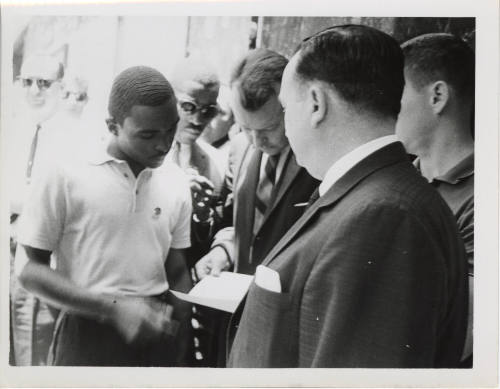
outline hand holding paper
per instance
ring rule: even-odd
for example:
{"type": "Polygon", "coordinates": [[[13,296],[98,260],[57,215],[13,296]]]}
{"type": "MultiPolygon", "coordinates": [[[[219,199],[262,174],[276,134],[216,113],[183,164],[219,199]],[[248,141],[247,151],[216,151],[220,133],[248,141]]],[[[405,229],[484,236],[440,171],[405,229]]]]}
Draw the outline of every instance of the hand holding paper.
{"type": "Polygon", "coordinates": [[[172,293],[177,297],[185,301],[233,313],[247,292],[254,276],[230,272],[222,272],[219,277],[209,276],[204,277],[189,293],[183,293],[172,290],[172,293]]]}

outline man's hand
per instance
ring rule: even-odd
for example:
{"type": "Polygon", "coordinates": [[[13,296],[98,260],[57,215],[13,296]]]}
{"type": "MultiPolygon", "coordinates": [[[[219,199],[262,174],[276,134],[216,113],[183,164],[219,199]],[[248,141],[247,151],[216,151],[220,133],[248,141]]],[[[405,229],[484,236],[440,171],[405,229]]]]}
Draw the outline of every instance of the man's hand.
{"type": "Polygon", "coordinates": [[[150,341],[170,335],[174,335],[176,331],[177,323],[172,320],[173,306],[148,301],[147,298],[135,297],[117,297],[113,299],[110,320],[128,343],[137,343],[150,341]]]}
{"type": "Polygon", "coordinates": [[[190,186],[192,197],[193,209],[193,213],[196,217],[197,221],[204,222],[208,220],[212,215],[211,208],[210,206],[213,200],[214,184],[205,177],[201,175],[194,169],[187,169],[186,171],[189,176],[190,186]]]}
{"type": "Polygon", "coordinates": [[[225,250],[221,246],[216,246],[207,254],[198,261],[195,266],[195,270],[198,278],[201,280],[208,275],[219,276],[222,271],[229,269],[231,264],[225,250]]]}

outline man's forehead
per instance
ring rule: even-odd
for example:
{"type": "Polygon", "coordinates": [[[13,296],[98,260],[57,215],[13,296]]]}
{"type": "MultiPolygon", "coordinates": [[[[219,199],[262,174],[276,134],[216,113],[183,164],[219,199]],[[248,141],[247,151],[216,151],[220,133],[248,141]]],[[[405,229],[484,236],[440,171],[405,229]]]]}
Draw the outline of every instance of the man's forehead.
{"type": "Polygon", "coordinates": [[[184,80],[178,84],[176,89],[178,96],[183,95],[195,99],[201,95],[213,97],[214,101],[217,99],[218,91],[218,87],[214,85],[210,86],[205,85],[195,80],[184,80]]]}
{"type": "Polygon", "coordinates": [[[37,59],[33,58],[34,59],[29,59],[22,65],[21,70],[21,77],[37,77],[45,79],[56,79],[58,74],[59,64],[55,61],[49,60],[42,58],[37,59]]]}

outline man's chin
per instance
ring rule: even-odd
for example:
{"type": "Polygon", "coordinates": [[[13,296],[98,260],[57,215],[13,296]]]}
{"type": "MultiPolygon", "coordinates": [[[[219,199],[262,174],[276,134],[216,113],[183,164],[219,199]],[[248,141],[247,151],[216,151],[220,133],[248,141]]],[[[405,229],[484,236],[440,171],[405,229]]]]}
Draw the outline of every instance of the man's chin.
{"type": "Polygon", "coordinates": [[[195,141],[201,134],[203,130],[194,129],[190,128],[187,128],[182,131],[180,138],[181,143],[187,143],[195,141]]]}
{"type": "Polygon", "coordinates": [[[163,157],[154,158],[149,161],[147,166],[150,168],[156,168],[160,166],[164,163],[165,157],[166,156],[161,156],[163,157]]]}
{"type": "Polygon", "coordinates": [[[258,149],[264,153],[270,156],[272,156],[280,153],[281,150],[273,147],[261,147],[258,149]]]}

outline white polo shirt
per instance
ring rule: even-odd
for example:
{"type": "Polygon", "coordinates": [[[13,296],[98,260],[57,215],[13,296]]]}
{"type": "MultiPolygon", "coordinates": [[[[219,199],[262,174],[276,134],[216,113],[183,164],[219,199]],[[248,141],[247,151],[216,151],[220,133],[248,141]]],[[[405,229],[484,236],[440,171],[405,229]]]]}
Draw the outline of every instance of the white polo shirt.
{"type": "Polygon", "coordinates": [[[22,244],[53,252],[57,270],[76,284],[94,292],[144,296],[160,294],[168,289],[164,264],[170,248],[186,248],[190,246],[191,197],[187,176],[175,165],[167,162],[158,169],[145,169],[136,178],[126,162],[115,159],[103,151],[89,160],[54,166],[48,174],[33,183],[33,188],[20,218],[18,241],[22,244]]]}

